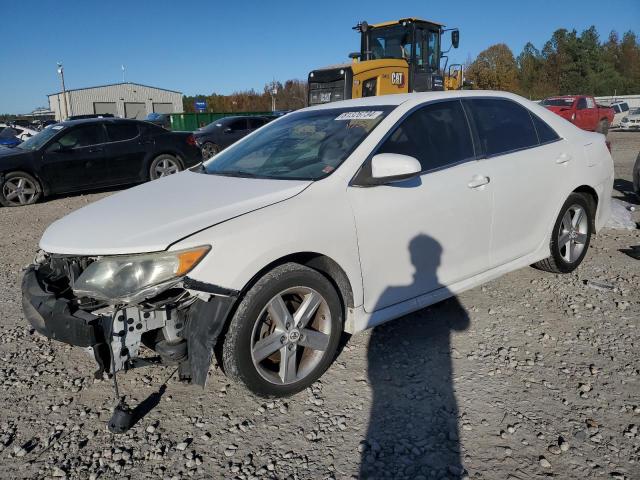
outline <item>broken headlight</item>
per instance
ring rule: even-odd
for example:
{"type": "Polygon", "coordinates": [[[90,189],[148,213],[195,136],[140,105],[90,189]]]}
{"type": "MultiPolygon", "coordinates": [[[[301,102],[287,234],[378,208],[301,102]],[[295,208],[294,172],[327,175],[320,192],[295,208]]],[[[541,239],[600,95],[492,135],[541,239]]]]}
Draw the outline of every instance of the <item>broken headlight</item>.
{"type": "Polygon", "coordinates": [[[195,267],[210,250],[210,246],[202,246],[196,248],[171,252],[167,251],[147,254],[107,256],[101,258],[90,264],[82,273],[73,285],[73,291],[79,297],[87,297],[106,301],[111,304],[130,303],[153,297],[175,283],[183,276],[195,267]]]}

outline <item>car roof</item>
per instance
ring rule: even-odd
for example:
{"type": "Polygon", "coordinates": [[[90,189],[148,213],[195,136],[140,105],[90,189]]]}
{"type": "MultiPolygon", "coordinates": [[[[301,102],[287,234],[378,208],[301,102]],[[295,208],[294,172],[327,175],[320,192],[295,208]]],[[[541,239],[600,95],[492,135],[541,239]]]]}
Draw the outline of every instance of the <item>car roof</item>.
{"type": "Polygon", "coordinates": [[[485,97],[508,98],[520,101],[525,100],[525,98],[508,92],[487,90],[453,90],[451,91],[444,91],[422,92],[377,96],[346,100],[322,104],[309,107],[303,110],[315,110],[339,108],[346,108],[374,106],[398,106],[405,103],[412,104],[417,104],[439,100],[461,98],[485,97]]]}
{"type": "Polygon", "coordinates": [[[61,122],[58,122],[58,125],[62,125],[66,127],[85,124],[96,123],[113,123],[132,122],[136,122],[143,123],[136,119],[126,119],[111,117],[105,117],[103,118],[90,118],[73,120],[69,120],[61,122]]]}

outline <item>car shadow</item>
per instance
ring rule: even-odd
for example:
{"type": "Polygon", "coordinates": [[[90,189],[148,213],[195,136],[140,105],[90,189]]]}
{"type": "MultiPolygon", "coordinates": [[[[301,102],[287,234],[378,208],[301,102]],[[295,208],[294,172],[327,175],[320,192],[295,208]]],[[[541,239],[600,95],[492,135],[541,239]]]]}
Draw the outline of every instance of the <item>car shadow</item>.
{"type": "MultiPolygon", "coordinates": [[[[453,383],[452,353],[450,338],[452,331],[463,331],[469,327],[469,316],[457,299],[454,297],[389,323],[376,327],[371,334],[368,350],[368,375],[373,398],[366,440],[362,446],[360,478],[415,478],[420,475],[426,478],[461,478],[465,472],[461,461],[458,425],[458,409],[453,383]]],[[[415,270],[412,282],[432,282],[437,273],[442,247],[433,239],[425,235],[420,235],[411,241],[409,248],[415,270]],[[425,256],[423,252],[436,252],[436,255],[425,256]]],[[[394,297],[411,286],[390,286],[380,298],[394,297]]]]}
{"type": "Polygon", "coordinates": [[[635,194],[634,189],[633,183],[628,180],[619,178],[614,180],[613,188],[621,195],[617,196],[612,197],[629,203],[636,204],[640,204],[640,198],[635,194]]]}

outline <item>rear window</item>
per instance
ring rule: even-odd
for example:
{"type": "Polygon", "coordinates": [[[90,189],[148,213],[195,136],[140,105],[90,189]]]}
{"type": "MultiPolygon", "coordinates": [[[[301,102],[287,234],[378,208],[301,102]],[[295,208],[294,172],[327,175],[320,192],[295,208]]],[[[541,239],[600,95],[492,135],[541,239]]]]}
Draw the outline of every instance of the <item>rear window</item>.
{"type": "Polygon", "coordinates": [[[531,147],[538,145],[538,136],[528,109],[512,101],[504,99],[481,99],[466,99],[467,104],[471,106],[470,111],[477,130],[482,147],[486,156],[492,156],[531,147]]]}
{"type": "Polygon", "coordinates": [[[570,107],[574,104],[574,98],[547,98],[542,101],[540,105],[547,106],[570,107]]]}
{"type": "Polygon", "coordinates": [[[113,142],[129,140],[135,138],[138,134],[138,128],[136,124],[128,123],[116,123],[112,124],[106,124],[107,134],[108,132],[109,141],[113,142]]]}

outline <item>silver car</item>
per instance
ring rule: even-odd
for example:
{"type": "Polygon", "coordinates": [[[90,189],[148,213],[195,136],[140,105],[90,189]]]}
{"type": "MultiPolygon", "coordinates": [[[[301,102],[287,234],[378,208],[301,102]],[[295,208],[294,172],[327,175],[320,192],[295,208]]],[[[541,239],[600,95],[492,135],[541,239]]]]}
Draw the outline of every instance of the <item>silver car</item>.
{"type": "Polygon", "coordinates": [[[630,110],[627,116],[623,118],[620,124],[620,128],[624,130],[640,130],[640,108],[635,108],[630,110]]]}

